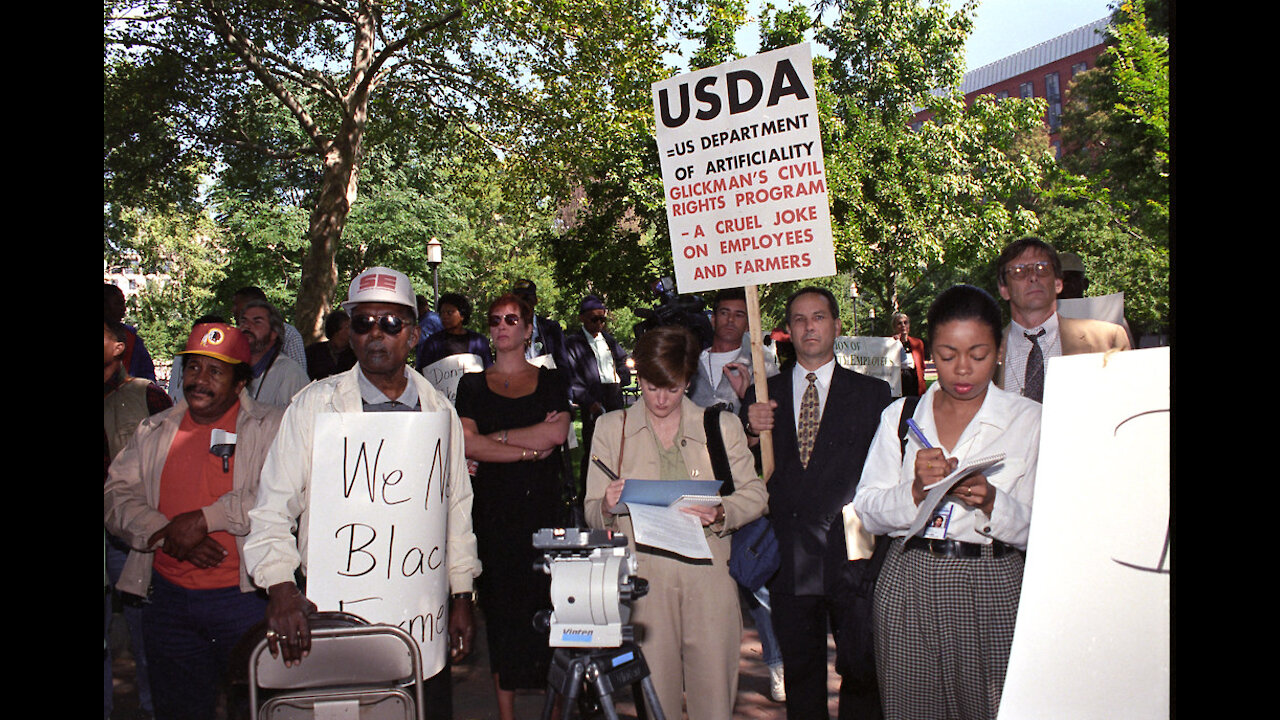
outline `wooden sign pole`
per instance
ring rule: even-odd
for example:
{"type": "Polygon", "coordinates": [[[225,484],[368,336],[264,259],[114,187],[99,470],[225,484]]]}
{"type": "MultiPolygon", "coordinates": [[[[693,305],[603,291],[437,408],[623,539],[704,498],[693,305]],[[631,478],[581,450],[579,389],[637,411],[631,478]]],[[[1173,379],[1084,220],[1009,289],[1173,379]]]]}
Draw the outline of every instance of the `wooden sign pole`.
{"type": "MultiPolygon", "coordinates": [[[[753,372],[756,391],[756,402],[769,403],[766,368],[764,360],[763,339],[757,285],[752,284],[744,286],[749,323],[753,372]]],[[[765,431],[760,433],[761,475],[763,480],[768,481],[774,469],[774,458],[771,431],[765,431]]]]}

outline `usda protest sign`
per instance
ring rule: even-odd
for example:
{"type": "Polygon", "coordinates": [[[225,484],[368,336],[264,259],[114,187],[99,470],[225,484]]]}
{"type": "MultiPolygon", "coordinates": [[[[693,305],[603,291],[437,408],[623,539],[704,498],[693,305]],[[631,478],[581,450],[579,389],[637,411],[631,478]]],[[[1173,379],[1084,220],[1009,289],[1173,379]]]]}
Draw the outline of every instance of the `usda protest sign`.
{"type": "Polygon", "coordinates": [[[324,413],[317,415],[309,501],[307,595],[320,609],[351,612],[373,623],[397,625],[413,636],[421,648],[424,677],[434,676],[447,662],[449,581],[446,560],[447,501],[445,461],[449,451],[450,413],[440,412],[324,413]]]}
{"type": "Polygon", "coordinates": [[[810,48],[804,43],[671,78],[653,85],[657,144],[660,155],[677,286],[684,293],[834,275],[836,270],[810,48]]]}

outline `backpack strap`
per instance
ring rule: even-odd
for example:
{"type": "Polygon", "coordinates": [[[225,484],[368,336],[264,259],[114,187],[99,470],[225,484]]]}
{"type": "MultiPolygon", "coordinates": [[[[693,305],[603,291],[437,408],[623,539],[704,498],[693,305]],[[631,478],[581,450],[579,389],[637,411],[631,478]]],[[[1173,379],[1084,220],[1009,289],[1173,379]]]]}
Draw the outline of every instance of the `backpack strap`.
{"type": "Polygon", "coordinates": [[[900,452],[905,459],[905,450],[907,443],[909,428],[907,421],[913,417],[916,408],[920,399],[918,395],[904,398],[904,404],[901,412],[898,432],[900,439],[900,452]]]}
{"type": "Polygon", "coordinates": [[[720,417],[722,410],[718,405],[704,409],[704,428],[707,439],[708,452],[716,479],[722,482],[719,492],[721,496],[731,495],[735,489],[730,465],[720,427],[720,417]]]}

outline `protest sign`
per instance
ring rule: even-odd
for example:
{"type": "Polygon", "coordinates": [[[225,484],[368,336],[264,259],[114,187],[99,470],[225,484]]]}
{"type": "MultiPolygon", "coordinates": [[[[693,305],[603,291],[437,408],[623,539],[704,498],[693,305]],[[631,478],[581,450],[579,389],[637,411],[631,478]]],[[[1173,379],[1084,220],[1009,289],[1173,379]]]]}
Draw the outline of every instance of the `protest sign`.
{"type": "Polygon", "coordinates": [[[810,47],[803,43],[670,78],[653,85],[657,141],[662,171],[677,288],[685,293],[833,275],[836,271],[810,47]]]}
{"type": "Polygon", "coordinates": [[[835,355],[837,363],[846,368],[868,376],[883,380],[890,385],[892,397],[902,396],[901,367],[901,356],[902,348],[900,341],[891,337],[853,336],[840,336],[835,339],[835,355]]]}
{"type": "Polygon", "coordinates": [[[372,622],[397,625],[414,637],[422,652],[424,678],[433,676],[445,665],[448,647],[448,609],[449,583],[446,556],[447,507],[445,462],[448,452],[450,417],[448,412],[324,413],[317,415],[309,503],[307,596],[322,610],[347,611],[372,622]]]}
{"type": "Polygon", "coordinates": [[[1170,434],[1170,349],[1052,357],[1047,367],[1035,496],[1021,597],[999,719],[1058,718],[1168,718],[1170,713],[1170,434]]]}
{"type": "Polygon", "coordinates": [[[455,403],[458,384],[462,375],[471,372],[483,372],[484,368],[481,358],[474,354],[459,354],[447,356],[422,369],[423,376],[439,391],[446,396],[451,403],[455,403]]]}

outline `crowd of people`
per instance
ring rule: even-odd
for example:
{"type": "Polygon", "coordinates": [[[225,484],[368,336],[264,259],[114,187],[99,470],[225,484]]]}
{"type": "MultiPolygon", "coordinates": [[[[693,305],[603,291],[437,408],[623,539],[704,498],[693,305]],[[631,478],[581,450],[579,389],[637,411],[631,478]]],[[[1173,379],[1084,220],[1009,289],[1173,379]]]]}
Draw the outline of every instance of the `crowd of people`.
{"type": "MultiPolygon", "coordinates": [[[[713,299],[710,345],[679,324],[647,329],[629,355],[607,329],[609,310],[598,295],[581,299],[578,331],[536,314],[537,287],[525,279],[483,308],[487,335],[469,329],[473,303],[462,293],[442,294],[433,313],[400,270],[375,266],[351,279],[345,302],[327,316],[324,341],[304,348],[300,335],[257,287],[236,292],[230,324],[217,314],[198,318],[175,360],[168,393],[160,388],[137,330],[123,323],[123,295],[104,286],[104,594],[108,626],[115,592],[129,624],[143,709],[158,718],[214,718],[235,645],[256,626],[286,667],[307,662],[315,604],[307,597],[308,501],[318,416],[329,413],[436,412],[447,414],[448,438],[443,452],[447,507],[430,522],[444,522],[448,607],[443,667],[425,682],[428,718],[452,717],[450,664],[468,657],[475,641],[474,605],[483,615],[498,718],[514,719],[517,691],[545,690],[552,649],[532,618],[551,608],[550,577],[536,568],[531,536],[538,528],[576,526],[622,532],[649,587],[631,614],[663,714],[697,720],[731,718],[737,696],[744,610],[758,631],[774,698],[790,720],[828,718],[828,635],[838,648],[839,718],[992,718],[998,710],[1016,618],[1034,494],[1045,370],[1051,356],[1129,348],[1125,329],[1109,323],[1060,317],[1055,306],[1065,273],[1054,247],[1034,237],[1009,243],[997,261],[998,295],[1009,303],[1012,322],[1005,326],[997,299],[981,288],[959,284],[939,294],[928,310],[926,338],[911,337],[910,317],[894,315],[892,333],[900,341],[901,397],[894,399],[888,383],[839,366],[833,349],[843,327],[836,298],[826,289],[805,286],[787,299],[785,321],[795,355],[781,366],[765,353],[766,388],[755,387],[744,291],[725,289],[713,299]],[[636,542],[628,509],[619,501],[629,479],[723,479],[718,502],[686,508],[702,527],[712,558],[700,561],[636,542]],[[734,533],[765,518],[777,540],[777,571],[758,587],[742,585],[728,570],[734,533]],[[478,357],[448,396],[422,373],[454,355],[478,357]],[[961,477],[941,500],[927,490],[967,462],[999,452],[1004,458],[961,477]],[[568,459],[575,413],[582,423],[582,461],[576,469],[568,459]],[[931,355],[938,379],[926,387],[924,367],[931,355]],[[772,444],[772,464],[759,458],[766,433],[772,444]],[[639,401],[623,398],[634,371],[639,401]],[[926,500],[929,522],[913,533],[926,500]],[[849,532],[871,540],[851,548],[849,532]]],[[[104,636],[106,718],[113,708],[109,644],[104,636]]]]}

